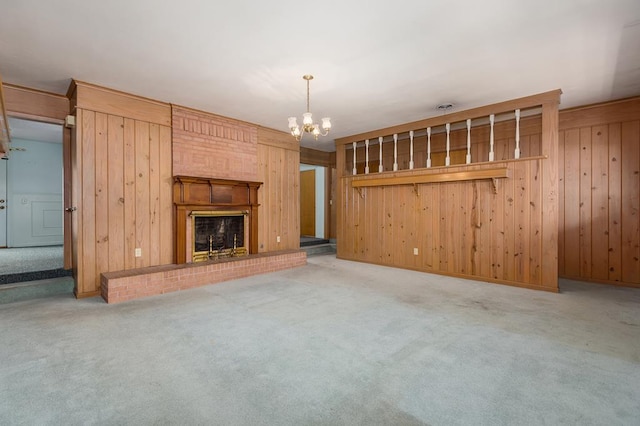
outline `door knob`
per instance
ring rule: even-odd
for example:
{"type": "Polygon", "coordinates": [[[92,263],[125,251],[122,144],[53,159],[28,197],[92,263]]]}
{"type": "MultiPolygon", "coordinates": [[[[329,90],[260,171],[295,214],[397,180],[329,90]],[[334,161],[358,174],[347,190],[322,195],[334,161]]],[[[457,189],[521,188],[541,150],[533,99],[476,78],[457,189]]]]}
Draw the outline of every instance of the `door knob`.
{"type": "Polygon", "coordinates": [[[75,207],[69,207],[65,208],[65,211],[68,212],[72,212],[77,210],[77,208],[75,207]]]}
{"type": "Polygon", "coordinates": [[[0,206],[0,210],[6,209],[5,208],[5,206],[0,206]]]}
{"type": "Polygon", "coordinates": [[[0,199],[0,204],[5,202],[5,200],[4,199],[0,199]]]}

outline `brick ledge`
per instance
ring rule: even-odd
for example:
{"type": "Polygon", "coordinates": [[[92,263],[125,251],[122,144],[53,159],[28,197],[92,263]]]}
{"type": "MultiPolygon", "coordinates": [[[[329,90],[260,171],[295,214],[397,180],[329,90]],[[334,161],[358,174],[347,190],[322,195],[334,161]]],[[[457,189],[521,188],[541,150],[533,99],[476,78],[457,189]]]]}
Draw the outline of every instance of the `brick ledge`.
{"type": "Polygon", "coordinates": [[[101,296],[108,303],[117,303],[144,297],[188,289],[221,282],[305,265],[306,261],[306,252],[302,250],[290,250],[284,251],[255,254],[240,258],[229,258],[206,262],[156,266],[113,272],[101,273],[101,296]]]}

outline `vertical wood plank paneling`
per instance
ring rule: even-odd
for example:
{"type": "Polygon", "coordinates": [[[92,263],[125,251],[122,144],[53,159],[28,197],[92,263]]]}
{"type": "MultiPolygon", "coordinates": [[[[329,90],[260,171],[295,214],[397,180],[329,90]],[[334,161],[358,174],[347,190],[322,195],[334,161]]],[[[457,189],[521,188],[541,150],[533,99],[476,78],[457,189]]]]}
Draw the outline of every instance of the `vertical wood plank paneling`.
{"type": "Polygon", "coordinates": [[[621,215],[621,154],[621,128],[620,123],[611,123],[608,127],[609,132],[608,136],[609,148],[609,166],[608,207],[609,213],[608,217],[609,221],[608,226],[609,233],[608,238],[609,242],[608,249],[608,269],[609,271],[608,280],[613,281],[620,281],[622,276],[622,269],[621,244],[622,246],[621,224],[622,220],[621,215]]]}
{"type": "Polygon", "coordinates": [[[504,217],[505,209],[504,205],[505,201],[504,186],[500,183],[500,187],[497,194],[492,194],[492,232],[490,245],[491,247],[491,254],[492,276],[495,279],[504,279],[504,267],[503,263],[505,247],[505,238],[504,227],[505,215],[504,217]]]}
{"type": "Polygon", "coordinates": [[[160,221],[160,126],[156,124],[149,124],[149,171],[148,169],[149,181],[149,248],[148,265],[160,265],[161,242],[160,221]]]}
{"type": "MultiPolygon", "coordinates": [[[[580,266],[580,254],[579,245],[580,239],[579,232],[580,202],[580,196],[579,191],[572,190],[565,193],[564,206],[564,215],[565,223],[572,223],[576,226],[565,227],[564,231],[565,263],[565,271],[570,276],[579,276],[580,266]]],[[[566,186],[570,188],[579,188],[580,182],[580,133],[578,129],[572,129],[565,132],[565,144],[564,148],[565,154],[564,181],[566,186]]]]}
{"type": "Polygon", "coordinates": [[[150,230],[150,198],[149,161],[149,122],[135,121],[135,206],[136,210],[135,221],[135,247],[140,248],[142,252],[142,256],[135,258],[135,266],[138,268],[150,265],[150,246],[149,242],[150,230]]]}
{"type": "MultiPolygon", "coordinates": [[[[96,239],[95,243],[96,255],[96,274],[99,281],[99,273],[109,271],[109,258],[110,254],[109,231],[109,189],[108,166],[109,159],[108,142],[108,115],[103,113],[95,113],[95,120],[96,135],[95,144],[95,194],[96,208],[95,212],[96,232],[96,239]]],[[[100,282],[98,281],[97,288],[99,288],[100,282]]]]}
{"type": "MultiPolygon", "coordinates": [[[[600,280],[608,280],[608,226],[609,222],[608,215],[608,189],[609,183],[608,168],[609,162],[608,157],[608,126],[604,125],[602,126],[594,126],[592,129],[592,147],[593,153],[592,162],[593,168],[592,185],[592,278],[600,280]]],[[[575,272],[571,271],[571,276],[575,276],[575,272]]]]}
{"type": "MultiPolygon", "coordinates": [[[[587,278],[591,276],[591,214],[592,210],[591,206],[592,164],[591,128],[579,128],[580,140],[580,177],[579,190],[575,191],[577,186],[575,182],[571,182],[571,187],[574,194],[568,195],[570,199],[577,194],[579,198],[579,253],[580,265],[579,276],[587,278]]],[[[576,223],[574,218],[568,223],[576,223]]]]}
{"type": "MultiPolygon", "coordinates": [[[[507,179],[502,181],[504,202],[504,226],[503,231],[505,238],[503,257],[504,279],[512,281],[515,281],[515,246],[516,242],[514,236],[516,231],[515,226],[516,206],[515,184],[517,177],[514,179],[507,179]]],[[[514,177],[517,174],[513,173],[514,177]]],[[[516,167],[510,166],[515,169],[516,167]]]]}
{"type": "Polygon", "coordinates": [[[124,210],[124,143],[124,121],[122,117],[108,115],[108,157],[109,201],[108,205],[109,213],[109,271],[119,271],[125,269],[125,234],[124,225],[125,221],[124,210]]]}
{"type": "Polygon", "coordinates": [[[640,120],[622,122],[621,131],[622,149],[623,153],[622,157],[621,184],[622,191],[621,198],[622,224],[622,281],[626,283],[640,284],[640,120]]]}
{"type": "MultiPolygon", "coordinates": [[[[79,209],[72,216],[73,236],[72,240],[74,245],[73,250],[73,262],[74,268],[73,272],[75,281],[74,292],[77,297],[87,292],[85,288],[85,284],[83,279],[84,273],[83,256],[84,246],[83,242],[84,236],[84,207],[82,204],[83,184],[83,156],[84,126],[78,126],[73,130],[72,137],[71,151],[72,185],[72,197],[73,205],[79,209]]],[[[84,123],[84,112],[81,108],[76,111],[77,123],[84,123]]]]}
{"type": "Polygon", "coordinates": [[[559,224],[558,251],[558,258],[559,276],[565,276],[565,231],[566,226],[565,217],[565,196],[566,192],[565,187],[565,132],[561,130],[559,133],[559,159],[558,163],[559,171],[559,224]]]}
{"type": "Polygon", "coordinates": [[[123,172],[125,185],[124,189],[124,237],[125,269],[131,269],[135,268],[136,262],[135,258],[136,236],[136,195],[135,186],[136,182],[135,167],[135,119],[124,118],[124,168],[123,172]]]}
{"type": "Polygon", "coordinates": [[[530,235],[529,239],[530,251],[529,265],[530,277],[530,283],[534,285],[540,285],[542,282],[542,243],[540,237],[542,230],[542,217],[543,213],[542,204],[542,184],[541,180],[542,166],[542,160],[537,160],[531,163],[530,181],[529,185],[530,197],[530,235]]]}
{"type": "Polygon", "coordinates": [[[160,157],[160,187],[159,189],[160,201],[159,209],[160,213],[160,264],[172,264],[175,260],[174,248],[175,231],[174,229],[175,223],[173,210],[172,187],[172,143],[171,128],[167,126],[161,126],[159,131],[160,157]]]}
{"type": "Polygon", "coordinates": [[[89,293],[94,292],[99,289],[99,282],[96,275],[96,204],[95,195],[96,191],[95,172],[95,138],[96,134],[95,121],[95,112],[85,111],[83,115],[82,128],[83,161],[82,168],[82,198],[83,248],[82,254],[83,272],[81,280],[83,284],[83,293],[89,293]]]}

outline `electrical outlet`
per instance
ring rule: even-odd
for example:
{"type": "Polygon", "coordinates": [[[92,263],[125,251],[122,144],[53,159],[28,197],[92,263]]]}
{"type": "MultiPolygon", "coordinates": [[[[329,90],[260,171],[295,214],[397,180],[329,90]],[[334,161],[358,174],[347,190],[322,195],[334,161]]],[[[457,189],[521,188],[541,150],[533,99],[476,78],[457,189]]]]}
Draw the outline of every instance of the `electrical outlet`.
{"type": "Polygon", "coordinates": [[[419,253],[419,252],[418,248],[414,248],[413,250],[413,254],[416,255],[420,254],[419,253]]]}
{"type": "Polygon", "coordinates": [[[277,243],[280,243],[281,241],[281,237],[279,236],[278,235],[276,239],[277,243]]]}
{"type": "Polygon", "coordinates": [[[135,248],[135,257],[141,257],[142,255],[142,249],[140,248],[135,248]]]}

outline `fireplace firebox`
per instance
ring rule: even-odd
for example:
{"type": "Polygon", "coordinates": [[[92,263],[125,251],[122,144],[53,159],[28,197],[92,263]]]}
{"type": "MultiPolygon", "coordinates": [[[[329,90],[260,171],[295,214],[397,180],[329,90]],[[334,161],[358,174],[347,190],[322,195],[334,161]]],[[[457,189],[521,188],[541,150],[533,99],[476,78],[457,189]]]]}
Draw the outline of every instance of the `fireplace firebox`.
{"type": "Polygon", "coordinates": [[[193,236],[192,241],[192,261],[196,262],[227,257],[247,256],[248,252],[245,242],[249,240],[245,233],[248,229],[248,211],[191,211],[193,236]]]}
{"type": "Polygon", "coordinates": [[[175,176],[174,181],[174,200],[176,224],[176,263],[188,263],[258,253],[258,211],[257,192],[262,182],[240,181],[182,176],[175,176]]]}

